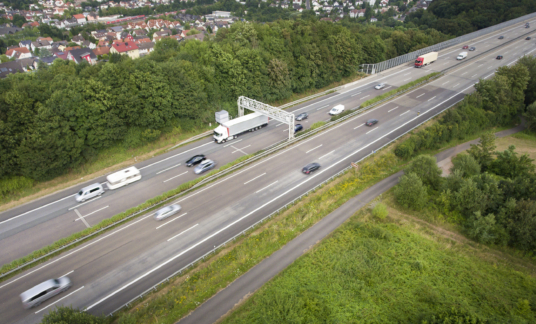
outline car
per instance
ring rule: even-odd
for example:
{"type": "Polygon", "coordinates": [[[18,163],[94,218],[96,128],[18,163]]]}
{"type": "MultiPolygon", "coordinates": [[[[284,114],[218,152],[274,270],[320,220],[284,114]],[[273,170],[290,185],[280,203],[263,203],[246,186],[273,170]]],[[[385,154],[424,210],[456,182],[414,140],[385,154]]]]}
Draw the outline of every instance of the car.
{"type": "Polygon", "coordinates": [[[501,36],[497,39],[504,39],[504,36],[501,36]]]}
{"type": "Polygon", "coordinates": [[[216,163],[213,161],[209,159],[207,159],[203,161],[194,169],[195,174],[200,174],[209,170],[215,167],[216,163]]]}
{"type": "Polygon", "coordinates": [[[28,309],[39,305],[43,302],[52,297],[70,288],[72,284],[69,278],[64,276],[56,279],[50,279],[35,286],[24,292],[20,295],[24,308],[28,309]]]}
{"type": "Polygon", "coordinates": [[[377,90],[383,89],[386,85],[384,84],[386,83],[381,83],[375,86],[376,91],[377,90]]]}
{"type": "Polygon", "coordinates": [[[320,164],[318,163],[312,163],[308,164],[302,168],[302,172],[306,174],[309,174],[314,171],[320,168],[320,164]]]}
{"type": "Polygon", "coordinates": [[[378,123],[378,120],[376,119],[370,119],[364,124],[367,126],[372,126],[378,123]]]}
{"type": "Polygon", "coordinates": [[[526,40],[531,40],[531,39],[530,35],[529,37],[526,37],[526,40]]]}
{"type": "Polygon", "coordinates": [[[477,49],[475,47],[471,47],[470,46],[469,51],[474,51],[477,49]]]}
{"type": "Polygon", "coordinates": [[[155,220],[160,221],[173,215],[177,213],[181,210],[181,206],[177,204],[172,204],[172,205],[164,207],[159,210],[154,214],[154,218],[155,220]]]}
{"type": "Polygon", "coordinates": [[[308,113],[304,112],[305,113],[302,113],[297,116],[296,116],[295,120],[300,121],[308,118],[308,113]]]}
{"type": "Polygon", "coordinates": [[[530,26],[529,25],[525,25],[525,28],[530,28],[530,26]]]}
{"type": "Polygon", "coordinates": [[[303,130],[303,126],[300,124],[296,124],[294,129],[294,133],[296,133],[302,130],[303,130]]]}
{"type": "Polygon", "coordinates": [[[329,111],[330,116],[331,115],[337,115],[343,112],[345,108],[344,105],[338,105],[334,107],[329,111]]]}
{"type": "Polygon", "coordinates": [[[463,49],[468,49],[469,47],[470,46],[466,45],[461,48],[463,49]]]}
{"type": "Polygon", "coordinates": [[[206,159],[205,155],[201,154],[191,157],[190,159],[186,161],[186,165],[187,167],[191,167],[192,166],[200,163],[204,160],[206,159]]]}
{"type": "Polygon", "coordinates": [[[502,60],[503,58],[503,56],[501,55],[499,55],[495,58],[498,60],[502,60]]]}

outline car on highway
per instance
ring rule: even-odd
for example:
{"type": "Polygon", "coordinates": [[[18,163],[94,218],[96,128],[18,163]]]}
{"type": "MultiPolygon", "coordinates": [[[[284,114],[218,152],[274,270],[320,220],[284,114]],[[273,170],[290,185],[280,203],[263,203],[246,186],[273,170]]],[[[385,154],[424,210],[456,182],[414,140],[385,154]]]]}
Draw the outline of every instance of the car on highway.
{"type": "Polygon", "coordinates": [[[172,205],[164,207],[159,210],[154,214],[154,218],[155,220],[160,221],[173,215],[177,213],[181,210],[181,206],[177,204],[172,204],[172,205]]]}
{"type": "Polygon", "coordinates": [[[503,58],[503,56],[501,55],[499,55],[495,58],[498,60],[502,60],[503,58]]]}
{"type": "Polygon", "coordinates": [[[504,36],[501,36],[497,39],[504,39],[504,36]]]}
{"type": "Polygon", "coordinates": [[[470,46],[466,45],[461,48],[463,49],[468,49],[469,47],[470,46]]]}
{"type": "Polygon", "coordinates": [[[343,112],[345,108],[344,105],[338,105],[334,107],[329,111],[330,116],[331,115],[337,115],[343,112]]]}
{"type": "Polygon", "coordinates": [[[209,159],[207,159],[203,161],[194,169],[195,174],[200,174],[214,168],[216,164],[215,162],[209,159]]]}
{"type": "Polygon", "coordinates": [[[530,35],[529,37],[526,37],[526,40],[531,40],[531,39],[530,35]]]}
{"type": "Polygon", "coordinates": [[[207,158],[203,154],[199,154],[192,157],[188,160],[186,161],[186,165],[187,167],[191,167],[192,166],[200,163],[207,158]]]}
{"type": "Polygon", "coordinates": [[[296,124],[294,129],[294,133],[296,133],[302,130],[303,130],[303,126],[300,124],[296,124]]]}
{"type": "Polygon", "coordinates": [[[381,83],[375,86],[376,91],[377,90],[379,90],[385,88],[386,84],[385,86],[385,83],[381,83]]]}
{"type": "Polygon", "coordinates": [[[300,121],[301,121],[308,118],[308,113],[304,112],[305,113],[302,113],[297,116],[296,116],[295,120],[300,121]]]}
{"type": "Polygon", "coordinates": [[[378,120],[376,119],[370,119],[364,124],[367,126],[372,126],[378,123],[378,120]]]}
{"type": "Polygon", "coordinates": [[[314,171],[320,168],[320,164],[318,163],[312,163],[308,164],[302,168],[302,172],[306,174],[309,174],[314,171]]]}
{"type": "Polygon", "coordinates": [[[477,49],[475,47],[471,47],[470,46],[469,51],[474,51],[477,49]]]}
{"type": "Polygon", "coordinates": [[[525,28],[530,28],[530,24],[529,26],[528,22],[525,26],[525,28]]]}
{"type": "Polygon", "coordinates": [[[20,295],[23,305],[27,309],[39,305],[46,300],[70,288],[72,283],[68,277],[62,277],[55,279],[50,279],[44,282],[37,285],[21,294],[20,295]]]}
{"type": "Polygon", "coordinates": [[[79,202],[83,202],[89,199],[102,195],[104,192],[103,186],[99,183],[95,183],[81,189],[75,196],[76,201],[79,202]]]}

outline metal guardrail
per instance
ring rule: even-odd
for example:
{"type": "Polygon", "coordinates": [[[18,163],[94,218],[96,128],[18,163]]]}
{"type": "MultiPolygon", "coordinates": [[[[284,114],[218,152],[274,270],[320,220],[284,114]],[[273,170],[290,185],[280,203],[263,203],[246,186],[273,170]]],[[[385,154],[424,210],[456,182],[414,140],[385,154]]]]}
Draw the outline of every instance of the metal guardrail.
{"type": "Polygon", "coordinates": [[[435,51],[438,51],[473,39],[496,31],[523,21],[527,19],[536,17],[536,12],[520,17],[489,27],[440,43],[391,59],[375,64],[363,64],[360,71],[369,74],[373,74],[398,66],[414,60],[420,55],[435,51]]]}
{"type": "MultiPolygon", "coordinates": [[[[152,287],[146,290],[109,314],[111,316],[122,309],[129,306],[138,299],[141,299],[150,292],[158,290],[158,286],[168,282],[177,275],[181,275],[183,271],[187,270],[189,268],[193,268],[199,261],[203,260],[208,256],[212,254],[216,254],[217,250],[226,246],[229,242],[234,240],[240,236],[246,235],[248,231],[252,230],[282,211],[289,208],[303,198],[314,192],[318,189],[342,175],[353,167],[349,166],[340,171],[291,201],[270,214],[266,216],[244,230],[217,246],[215,246],[213,250],[206,253],[159,282],[152,287]]],[[[462,101],[463,98],[445,108],[401,134],[367,155],[355,162],[358,163],[375,154],[380,150],[388,146],[397,140],[438,115],[462,101]]]]}

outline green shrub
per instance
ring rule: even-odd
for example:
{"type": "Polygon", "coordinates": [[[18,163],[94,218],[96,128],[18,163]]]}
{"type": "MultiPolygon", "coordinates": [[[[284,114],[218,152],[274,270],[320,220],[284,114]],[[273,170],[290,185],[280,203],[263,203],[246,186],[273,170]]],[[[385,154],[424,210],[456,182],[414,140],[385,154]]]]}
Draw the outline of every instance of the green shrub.
{"type": "Polygon", "coordinates": [[[410,208],[416,210],[421,210],[424,206],[428,198],[427,191],[420,178],[414,173],[410,173],[401,177],[400,176],[399,184],[395,187],[394,192],[397,200],[400,204],[406,208],[410,208]]]}
{"type": "Polygon", "coordinates": [[[326,124],[326,122],[324,121],[319,121],[314,123],[313,123],[310,128],[312,130],[313,130],[322,126],[326,124]]]}
{"type": "Polygon", "coordinates": [[[111,318],[108,318],[104,316],[96,316],[81,310],[75,309],[71,306],[58,306],[43,316],[41,323],[44,324],[76,323],[77,324],[104,324],[109,323],[111,318]]]}
{"type": "Polygon", "coordinates": [[[388,214],[387,208],[385,204],[381,203],[378,203],[372,210],[372,215],[380,219],[385,219],[388,214]]]}
{"type": "Polygon", "coordinates": [[[346,110],[344,111],[338,115],[333,116],[331,117],[331,121],[333,121],[337,120],[354,112],[353,110],[346,110]]]}
{"type": "Polygon", "coordinates": [[[0,195],[3,196],[15,193],[24,189],[30,188],[33,186],[34,180],[26,178],[22,176],[12,177],[5,179],[0,179],[0,195]]]}

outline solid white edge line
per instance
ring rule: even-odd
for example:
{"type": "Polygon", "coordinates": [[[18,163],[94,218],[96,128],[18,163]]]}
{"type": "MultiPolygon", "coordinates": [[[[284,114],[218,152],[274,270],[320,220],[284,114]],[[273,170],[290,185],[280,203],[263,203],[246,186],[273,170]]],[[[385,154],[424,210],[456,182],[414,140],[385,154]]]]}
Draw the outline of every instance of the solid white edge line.
{"type": "Polygon", "coordinates": [[[38,311],[35,312],[35,314],[37,314],[42,311],[57,303],[73,294],[84,288],[84,286],[83,286],[78,289],[65,296],[51,304],[43,308],[38,311]]]}
{"type": "Polygon", "coordinates": [[[173,166],[166,169],[160,171],[156,173],[157,175],[169,170],[179,166],[182,164],[180,163],[178,164],[173,166]]]}
{"type": "Polygon", "coordinates": [[[278,182],[278,180],[261,189],[255,192],[256,194],[266,189],[274,184],[278,182]]]}
{"type": "Polygon", "coordinates": [[[212,140],[211,142],[204,144],[188,150],[174,155],[159,161],[153,163],[143,167],[139,168],[139,170],[143,170],[144,169],[152,166],[167,160],[183,154],[191,151],[202,147],[214,143],[212,140]]]}
{"type": "Polygon", "coordinates": [[[332,151],[318,158],[319,159],[321,159],[326,156],[332,154],[335,150],[332,151]]]}
{"type": "Polygon", "coordinates": [[[74,270],[73,270],[69,272],[58,278],[61,278],[65,277],[70,274],[74,272],[74,270]]]}
{"type": "Polygon", "coordinates": [[[188,229],[187,229],[180,233],[174,236],[167,240],[168,242],[177,237],[185,233],[198,226],[200,224],[197,224],[193,226],[188,229]]]}
{"type": "Polygon", "coordinates": [[[83,203],[81,203],[75,206],[68,209],[70,211],[86,204],[94,201],[98,199],[102,198],[102,196],[99,196],[95,198],[87,201],[83,203]]]}
{"type": "Polygon", "coordinates": [[[435,98],[437,97],[435,96],[427,100],[428,102],[434,99],[435,98]]]}
{"type": "Polygon", "coordinates": [[[244,139],[240,139],[238,140],[233,142],[229,144],[223,146],[223,147],[227,147],[235,144],[243,140],[244,139]]]}
{"type": "Polygon", "coordinates": [[[18,215],[8,219],[1,222],[0,221],[0,225],[25,215],[34,211],[36,211],[43,208],[51,205],[69,198],[76,196],[76,194],[72,194],[74,195],[71,195],[61,199],[55,201],[42,206],[26,212],[22,214],[18,215]]]}
{"type": "Polygon", "coordinates": [[[409,110],[405,112],[399,115],[401,116],[411,111],[409,110]]]}
{"type": "Polygon", "coordinates": [[[377,142],[387,136],[426,114],[444,103],[459,95],[461,93],[457,93],[444,101],[429,109],[422,114],[393,129],[389,132],[373,141],[336,162],[330,166],[310,176],[305,180],[276,197],[252,211],[203,239],[157,266],[128,283],[89,306],[84,309],[87,311],[137,282],[188,252],[215,236],[246,218],[297,188],[302,185],[312,180],[349,158],[377,142]]]}
{"type": "Polygon", "coordinates": [[[259,177],[263,177],[261,176],[266,175],[266,173],[262,173],[264,174],[259,175],[256,177],[244,183],[245,186],[246,184],[251,182],[259,178],[259,177]]]}
{"type": "MultiPolygon", "coordinates": [[[[84,216],[82,216],[84,219],[89,216],[95,213],[104,209],[108,208],[110,206],[106,206],[104,207],[99,209],[88,214],[84,216]]],[[[76,221],[80,220],[82,219],[78,218],[76,219],[74,220],[76,221]]]]}
{"type": "Polygon", "coordinates": [[[180,216],[173,218],[175,219],[170,220],[167,222],[155,228],[156,229],[158,229],[182,217],[188,213],[183,213],[185,214],[179,215],[180,216]]]}
{"type": "Polygon", "coordinates": [[[422,94],[416,97],[416,99],[426,94],[424,93],[422,93],[422,94]]]}
{"type": "Polygon", "coordinates": [[[176,178],[189,172],[187,171],[184,172],[178,175],[163,181],[164,183],[176,178]]]}
{"type": "Polygon", "coordinates": [[[365,125],[363,124],[360,125],[354,128],[354,130],[363,126],[365,125]]]}
{"type": "Polygon", "coordinates": [[[368,134],[369,134],[369,133],[374,131],[375,130],[379,128],[379,126],[365,133],[368,134]]]}
{"type": "Polygon", "coordinates": [[[306,150],[306,154],[307,154],[312,151],[318,148],[323,146],[323,144],[320,145],[311,149],[307,151],[306,150]]]}

